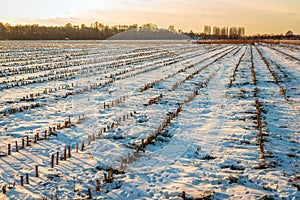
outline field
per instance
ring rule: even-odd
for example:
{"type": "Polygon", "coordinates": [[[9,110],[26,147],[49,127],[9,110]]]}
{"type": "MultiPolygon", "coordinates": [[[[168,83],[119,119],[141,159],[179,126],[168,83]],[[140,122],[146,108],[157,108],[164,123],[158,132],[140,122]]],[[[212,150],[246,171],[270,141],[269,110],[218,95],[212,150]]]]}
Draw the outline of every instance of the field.
{"type": "Polygon", "coordinates": [[[205,199],[300,199],[300,46],[295,44],[199,44],[168,42],[87,42],[57,41],[49,42],[2,41],[0,48],[0,199],[205,199]]]}

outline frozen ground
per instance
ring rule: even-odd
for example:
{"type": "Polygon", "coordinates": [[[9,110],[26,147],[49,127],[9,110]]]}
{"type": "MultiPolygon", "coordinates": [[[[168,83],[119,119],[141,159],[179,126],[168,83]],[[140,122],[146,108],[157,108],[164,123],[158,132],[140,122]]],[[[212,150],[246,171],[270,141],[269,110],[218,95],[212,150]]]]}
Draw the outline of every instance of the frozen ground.
{"type": "Polygon", "coordinates": [[[49,42],[0,42],[0,199],[183,199],[300,199],[300,179],[300,83],[299,62],[300,56],[299,45],[200,45],[187,43],[157,42],[49,42]],[[36,165],[40,174],[35,177],[36,165]],[[51,162],[52,154],[54,160],[52,169],[51,162]],[[27,184],[26,173],[30,179],[27,184]],[[24,180],[21,187],[22,176],[24,180]]]}

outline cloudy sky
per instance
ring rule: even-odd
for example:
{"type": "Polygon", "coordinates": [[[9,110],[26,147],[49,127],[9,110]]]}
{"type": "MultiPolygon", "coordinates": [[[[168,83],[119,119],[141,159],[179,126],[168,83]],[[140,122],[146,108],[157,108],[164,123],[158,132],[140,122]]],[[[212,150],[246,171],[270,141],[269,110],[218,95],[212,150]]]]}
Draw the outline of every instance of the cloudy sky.
{"type": "Polygon", "coordinates": [[[152,23],[156,24],[160,27],[167,27],[174,24],[176,29],[182,29],[186,31],[192,30],[196,32],[203,32],[204,25],[221,26],[242,26],[246,28],[246,34],[281,33],[286,33],[289,29],[296,33],[300,34],[300,0],[171,0],[71,0],[0,0],[0,22],[15,24],[27,24],[56,25],[63,25],[69,22],[73,24],[89,24],[95,21],[110,25],[123,24],[139,24],[152,23]]]}

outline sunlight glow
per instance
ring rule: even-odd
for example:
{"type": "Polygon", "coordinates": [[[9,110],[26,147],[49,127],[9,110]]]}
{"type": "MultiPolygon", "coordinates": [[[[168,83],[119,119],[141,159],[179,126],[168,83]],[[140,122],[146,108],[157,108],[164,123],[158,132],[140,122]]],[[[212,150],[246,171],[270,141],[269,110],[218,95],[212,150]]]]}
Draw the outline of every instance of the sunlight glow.
{"type": "Polygon", "coordinates": [[[180,0],[149,0],[145,1],[139,0],[89,0],[85,1],[77,0],[53,0],[49,1],[29,0],[25,1],[21,0],[0,0],[1,5],[6,5],[0,7],[0,21],[5,23],[18,24],[64,25],[69,22],[73,24],[89,24],[95,21],[109,25],[120,24],[141,24],[150,22],[156,24],[161,27],[167,27],[172,24],[177,29],[182,29],[186,31],[192,30],[198,32],[203,32],[204,25],[219,26],[241,26],[246,27],[246,34],[267,33],[281,34],[291,30],[295,33],[300,33],[299,19],[300,19],[300,0],[250,0],[246,1],[234,0],[212,0],[208,1],[202,0],[192,0],[188,1],[180,0]]]}

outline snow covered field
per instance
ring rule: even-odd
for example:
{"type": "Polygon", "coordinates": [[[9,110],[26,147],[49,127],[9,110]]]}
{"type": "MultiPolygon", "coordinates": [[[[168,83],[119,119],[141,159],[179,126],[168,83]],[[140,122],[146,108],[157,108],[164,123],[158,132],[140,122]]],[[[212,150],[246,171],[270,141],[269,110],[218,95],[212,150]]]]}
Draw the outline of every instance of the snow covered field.
{"type": "Polygon", "coordinates": [[[300,47],[296,45],[204,45],[170,42],[73,42],[69,41],[39,42],[8,41],[0,43],[0,199],[189,199],[300,199],[300,47]]]}

